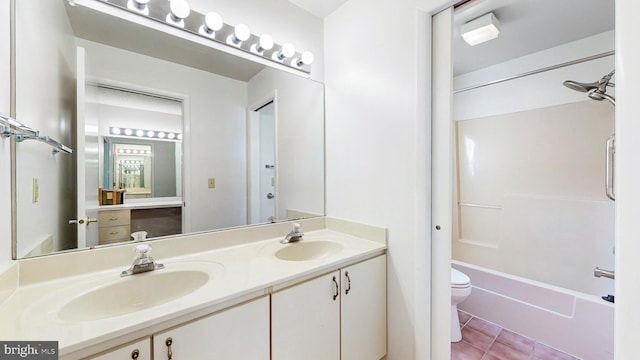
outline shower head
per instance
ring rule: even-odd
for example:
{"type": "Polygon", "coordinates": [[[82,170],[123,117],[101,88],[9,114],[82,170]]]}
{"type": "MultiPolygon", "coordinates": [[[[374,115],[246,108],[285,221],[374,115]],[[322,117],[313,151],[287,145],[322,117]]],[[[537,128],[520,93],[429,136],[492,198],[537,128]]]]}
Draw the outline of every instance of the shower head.
{"type": "Polygon", "coordinates": [[[563,82],[563,85],[570,89],[581,92],[585,93],[598,88],[599,82],[587,83],[582,83],[575,81],[571,80],[567,80],[563,82]]]}
{"type": "Polygon", "coordinates": [[[615,72],[615,69],[608,74],[602,77],[599,81],[590,83],[583,83],[571,80],[567,80],[563,82],[563,85],[570,89],[581,92],[588,93],[589,98],[599,101],[606,100],[610,101],[615,106],[615,98],[605,93],[607,86],[615,87],[615,84],[610,81],[615,72]]]}

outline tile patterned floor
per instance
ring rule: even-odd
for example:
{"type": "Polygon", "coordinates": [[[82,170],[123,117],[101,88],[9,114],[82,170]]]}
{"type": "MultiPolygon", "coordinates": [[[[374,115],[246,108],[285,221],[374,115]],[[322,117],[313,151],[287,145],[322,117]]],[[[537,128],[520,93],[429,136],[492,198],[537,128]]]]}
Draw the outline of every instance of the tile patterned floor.
{"type": "Polygon", "coordinates": [[[451,360],[579,360],[578,358],[556,350],[530,339],[464,312],[459,311],[463,340],[457,343],[451,343],[451,360]]]}

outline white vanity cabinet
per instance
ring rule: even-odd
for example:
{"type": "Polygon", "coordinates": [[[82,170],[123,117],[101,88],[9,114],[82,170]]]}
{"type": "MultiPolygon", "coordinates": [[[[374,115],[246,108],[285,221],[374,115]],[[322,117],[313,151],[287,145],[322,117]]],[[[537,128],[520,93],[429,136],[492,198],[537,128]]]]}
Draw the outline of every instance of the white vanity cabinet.
{"type": "Polygon", "coordinates": [[[331,360],[340,358],[340,271],[335,271],[328,274],[272,294],[271,310],[272,314],[272,360],[298,359],[311,360],[331,360]]]}
{"type": "Polygon", "coordinates": [[[386,254],[372,259],[341,269],[341,359],[346,360],[371,360],[380,359],[387,354],[387,323],[386,254]]]}
{"type": "Polygon", "coordinates": [[[127,344],[111,350],[109,350],[102,354],[87,358],[85,359],[98,360],[124,360],[128,359],[147,360],[151,360],[151,341],[150,336],[132,343],[127,344]]]}
{"type": "Polygon", "coordinates": [[[153,360],[180,359],[205,359],[228,360],[246,359],[259,360],[270,360],[269,315],[269,297],[265,296],[258,299],[222,311],[209,316],[153,335],[153,360]]]}
{"type": "Polygon", "coordinates": [[[271,294],[272,352],[272,360],[302,359],[307,360],[330,360],[334,359],[351,360],[375,360],[384,357],[386,352],[386,254],[375,258],[349,266],[295,286],[271,294]]]}

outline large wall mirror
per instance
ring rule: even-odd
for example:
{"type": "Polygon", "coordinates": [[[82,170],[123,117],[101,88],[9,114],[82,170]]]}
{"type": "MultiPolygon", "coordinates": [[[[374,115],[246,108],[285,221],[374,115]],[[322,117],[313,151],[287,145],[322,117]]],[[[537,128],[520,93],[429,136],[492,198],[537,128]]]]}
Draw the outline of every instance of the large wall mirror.
{"type": "Polygon", "coordinates": [[[116,8],[106,11],[81,5],[72,6],[64,0],[21,0],[13,2],[15,49],[15,116],[20,121],[72,148],[73,154],[52,153],[51,148],[39,142],[15,142],[14,256],[20,258],[137,240],[324,215],[324,85],[292,71],[282,70],[211,48],[201,42],[160,29],[164,24],[149,26],[118,14],[127,12],[116,8]]]}

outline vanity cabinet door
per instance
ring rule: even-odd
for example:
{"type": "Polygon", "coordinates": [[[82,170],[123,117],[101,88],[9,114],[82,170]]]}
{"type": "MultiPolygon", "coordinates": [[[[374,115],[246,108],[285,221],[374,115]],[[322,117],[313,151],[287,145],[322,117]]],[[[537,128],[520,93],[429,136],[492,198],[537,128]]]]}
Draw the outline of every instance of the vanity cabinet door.
{"type": "Polygon", "coordinates": [[[386,316],[387,312],[386,293],[386,254],[372,259],[341,269],[342,282],[341,295],[341,347],[343,360],[370,360],[379,359],[385,356],[387,352],[387,321],[386,316]]]}
{"type": "Polygon", "coordinates": [[[96,356],[90,357],[86,359],[99,360],[125,360],[129,359],[146,360],[151,360],[151,341],[149,337],[136,342],[118,347],[96,356]]]}
{"type": "Polygon", "coordinates": [[[265,296],[247,303],[239,305],[204,318],[154,335],[153,340],[153,360],[177,359],[205,359],[228,360],[248,359],[255,360],[269,360],[270,356],[269,347],[269,298],[265,296]]]}
{"type": "Polygon", "coordinates": [[[339,287],[340,275],[339,270],[331,273],[272,294],[271,306],[272,336],[272,360],[340,360],[340,294],[339,287]]]}

